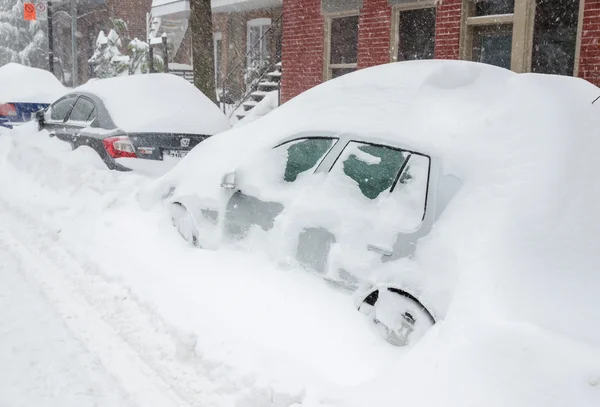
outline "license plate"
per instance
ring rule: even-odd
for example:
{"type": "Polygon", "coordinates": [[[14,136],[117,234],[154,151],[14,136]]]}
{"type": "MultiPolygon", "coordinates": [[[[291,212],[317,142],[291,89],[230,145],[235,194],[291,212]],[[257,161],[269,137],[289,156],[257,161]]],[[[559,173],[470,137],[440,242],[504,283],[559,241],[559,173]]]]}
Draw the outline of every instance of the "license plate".
{"type": "Polygon", "coordinates": [[[188,152],[186,151],[172,150],[168,150],[164,152],[164,155],[169,157],[176,158],[184,158],[187,154],[188,152]]]}

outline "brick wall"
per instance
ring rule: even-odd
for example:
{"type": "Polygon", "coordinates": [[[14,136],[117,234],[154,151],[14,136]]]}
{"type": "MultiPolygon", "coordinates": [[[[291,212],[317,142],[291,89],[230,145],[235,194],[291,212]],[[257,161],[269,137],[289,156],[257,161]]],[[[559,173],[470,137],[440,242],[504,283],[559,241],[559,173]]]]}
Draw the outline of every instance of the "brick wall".
{"type": "Polygon", "coordinates": [[[323,79],[324,51],[324,20],[321,14],[321,0],[283,0],[282,60],[284,72],[281,93],[281,101],[286,101],[304,91],[321,83],[323,79]]]}
{"type": "Polygon", "coordinates": [[[461,20],[462,0],[445,0],[437,7],[436,18],[436,32],[435,59],[459,59],[460,28],[461,20]]]}
{"type": "Polygon", "coordinates": [[[591,82],[597,86],[600,86],[600,0],[585,0],[581,47],[579,62],[579,76],[591,82]]]}
{"type": "Polygon", "coordinates": [[[123,19],[128,25],[130,39],[137,38],[144,41],[147,41],[146,18],[146,14],[150,11],[152,0],[109,0],[107,3],[111,17],[123,19]]]}
{"type": "Polygon", "coordinates": [[[390,50],[392,9],[387,0],[364,0],[363,7],[361,11],[359,23],[358,54],[358,69],[390,62],[390,50]]]}

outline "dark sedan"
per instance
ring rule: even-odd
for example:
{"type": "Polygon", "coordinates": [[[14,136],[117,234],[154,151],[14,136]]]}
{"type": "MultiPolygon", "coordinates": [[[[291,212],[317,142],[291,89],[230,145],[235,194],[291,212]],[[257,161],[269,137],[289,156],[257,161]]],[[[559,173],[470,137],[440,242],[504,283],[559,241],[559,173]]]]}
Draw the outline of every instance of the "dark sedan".
{"type": "Polygon", "coordinates": [[[226,118],[218,107],[192,85],[183,79],[169,74],[152,74],[97,80],[76,89],[36,115],[40,130],[45,129],[53,136],[70,144],[74,150],[83,146],[92,148],[110,169],[125,171],[135,170],[146,173],[159,174],[169,169],[205,138],[230,128],[226,118]]]}

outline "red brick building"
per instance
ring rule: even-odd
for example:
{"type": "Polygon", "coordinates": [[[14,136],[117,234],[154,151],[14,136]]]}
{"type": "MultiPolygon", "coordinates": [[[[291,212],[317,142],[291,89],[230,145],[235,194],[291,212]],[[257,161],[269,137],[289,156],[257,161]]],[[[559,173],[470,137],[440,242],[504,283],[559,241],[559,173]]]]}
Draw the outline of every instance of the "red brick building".
{"type": "Polygon", "coordinates": [[[420,59],[460,59],[477,61],[505,67],[517,72],[533,72],[580,76],[600,86],[600,0],[283,0],[283,33],[282,58],[283,62],[282,101],[286,101],[300,93],[324,81],[361,68],[398,61],[420,59]]]}

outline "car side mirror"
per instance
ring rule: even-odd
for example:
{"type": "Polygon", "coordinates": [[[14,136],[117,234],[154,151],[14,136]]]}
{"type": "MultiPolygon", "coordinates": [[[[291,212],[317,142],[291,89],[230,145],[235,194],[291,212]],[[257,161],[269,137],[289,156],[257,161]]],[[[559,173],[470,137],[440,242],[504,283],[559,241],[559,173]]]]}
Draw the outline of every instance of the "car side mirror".
{"type": "Polygon", "coordinates": [[[234,172],[230,172],[232,173],[225,174],[222,179],[221,184],[221,188],[232,190],[236,188],[236,173],[234,172]]]}
{"type": "Polygon", "coordinates": [[[35,119],[39,124],[42,128],[45,122],[45,110],[42,109],[42,110],[37,111],[35,114],[35,119]]]}

